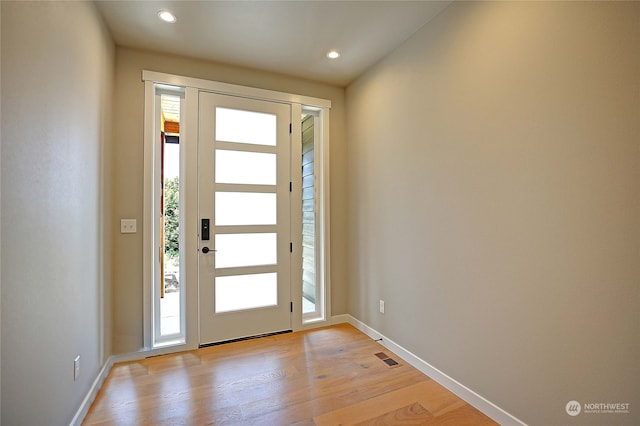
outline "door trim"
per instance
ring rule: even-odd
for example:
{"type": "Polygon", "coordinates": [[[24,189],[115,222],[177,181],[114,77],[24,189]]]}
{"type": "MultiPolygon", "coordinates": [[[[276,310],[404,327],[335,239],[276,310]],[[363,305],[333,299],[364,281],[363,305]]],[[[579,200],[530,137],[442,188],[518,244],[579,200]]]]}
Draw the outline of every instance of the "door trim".
{"type": "Polygon", "coordinates": [[[292,94],[264,89],[237,85],[182,76],[151,71],[142,70],[142,80],[162,84],[185,87],[193,87],[201,90],[234,96],[251,98],[252,99],[303,105],[320,108],[331,108],[331,101],[319,98],[292,94]]]}

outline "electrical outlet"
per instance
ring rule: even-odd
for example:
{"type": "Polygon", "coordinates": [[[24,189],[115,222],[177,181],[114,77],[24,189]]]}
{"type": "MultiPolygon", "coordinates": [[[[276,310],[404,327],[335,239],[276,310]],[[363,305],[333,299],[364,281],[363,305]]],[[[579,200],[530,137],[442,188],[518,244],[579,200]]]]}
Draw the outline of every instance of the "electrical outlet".
{"type": "Polygon", "coordinates": [[[79,355],[75,357],[74,362],[74,381],[75,381],[79,378],[80,374],[80,355],[79,355]]]}
{"type": "Polygon", "coordinates": [[[385,304],[384,300],[380,300],[379,303],[379,310],[381,314],[384,314],[385,312],[385,304]]]}
{"type": "Polygon", "coordinates": [[[121,231],[120,231],[122,234],[127,233],[136,233],[137,231],[137,224],[136,219],[121,219],[121,231]]]}

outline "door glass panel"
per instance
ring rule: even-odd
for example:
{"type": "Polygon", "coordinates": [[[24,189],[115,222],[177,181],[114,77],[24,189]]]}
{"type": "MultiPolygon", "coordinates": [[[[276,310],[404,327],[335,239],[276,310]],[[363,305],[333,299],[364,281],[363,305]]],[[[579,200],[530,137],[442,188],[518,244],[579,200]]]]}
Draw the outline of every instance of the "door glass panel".
{"type": "Polygon", "coordinates": [[[215,277],[215,309],[216,313],[228,312],[232,311],[257,308],[277,305],[277,273],[269,273],[220,277],[215,277]]]}
{"type": "Polygon", "coordinates": [[[215,137],[217,141],[221,141],[265,145],[276,146],[276,115],[271,114],[217,107],[216,112],[215,137]]]}
{"type": "Polygon", "coordinates": [[[272,265],[277,263],[277,233],[247,233],[245,234],[216,234],[215,239],[216,254],[215,261],[215,267],[220,268],[263,265],[272,265]]]}
{"type": "Polygon", "coordinates": [[[215,168],[215,181],[218,183],[243,184],[251,184],[276,185],[276,154],[238,151],[224,150],[216,149],[215,168]]]}
{"type": "Polygon", "coordinates": [[[276,193],[255,193],[233,192],[215,192],[215,224],[219,226],[230,225],[271,225],[276,224],[276,193]]]}

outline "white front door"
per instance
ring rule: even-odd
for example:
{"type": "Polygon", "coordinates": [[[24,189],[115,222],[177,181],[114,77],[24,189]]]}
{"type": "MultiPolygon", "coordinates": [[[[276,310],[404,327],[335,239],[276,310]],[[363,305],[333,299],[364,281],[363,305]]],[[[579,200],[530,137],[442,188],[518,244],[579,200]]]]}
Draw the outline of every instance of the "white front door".
{"type": "Polygon", "coordinates": [[[201,92],[199,98],[198,174],[199,178],[199,289],[200,343],[205,344],[291,329],[290,238],[290,140],[291,107],[286,104],[201,92]]]}

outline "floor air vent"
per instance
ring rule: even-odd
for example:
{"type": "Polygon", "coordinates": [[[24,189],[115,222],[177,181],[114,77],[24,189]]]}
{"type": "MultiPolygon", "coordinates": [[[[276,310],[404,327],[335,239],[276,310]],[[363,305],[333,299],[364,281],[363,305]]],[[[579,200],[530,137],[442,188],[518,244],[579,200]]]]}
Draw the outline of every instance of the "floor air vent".
{"type": "Polygon", "coordinates": [[[380,352],[375,354],[374,355],[384,362],[390,367],[398,366],[399,364],[398,362],[391,358],[386,354],[384,352],[380,352]]]}

